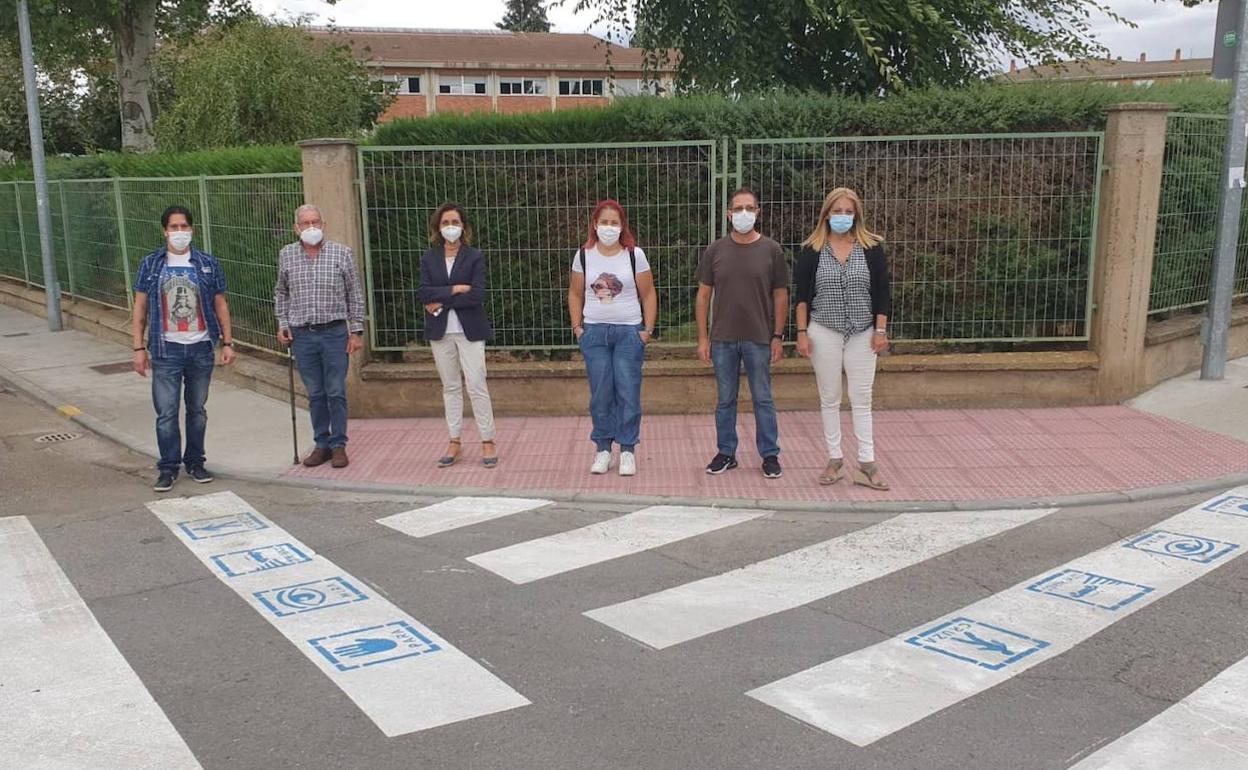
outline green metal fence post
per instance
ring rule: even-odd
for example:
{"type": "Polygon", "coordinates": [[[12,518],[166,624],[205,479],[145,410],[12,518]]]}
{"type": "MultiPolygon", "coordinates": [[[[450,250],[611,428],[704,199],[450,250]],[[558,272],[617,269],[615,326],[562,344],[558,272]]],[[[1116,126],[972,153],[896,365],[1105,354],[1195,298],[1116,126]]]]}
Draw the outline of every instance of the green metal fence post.
{"type": "Polygon", "coordinates": [[[24,278],[24,282],[28,289],[31,285],[30,274],[26,248],[25,229],[22,220],[22,214],[20,190],[20,183],[14,182],[15,211],[19,234],[19,242],[22,258],[24,278]]]}
{"type": "Polygon", "coordinates": [[[131,289],[132,285],[128,257],[128,249],[123,201],[121,191],[120,180],[115,178],[113,182],[118,231],[120,254],[125,285],[127,311],[133,307],[133,293],[131,289]]]}
{"type": "Polygon", "coordinates": [[[213,253],[212,236],[212,223],[205,175],[198,176],[198,189],[200,201],[200,220],[202,224],[203,238],[203,247],[205,251],[211,254],[213,253]]]}
{"type": "Polygon", "coordinates": [[[69,215],[65,197],[64,180],[56,181],[58,187],[62,221],[63,239],[66,263],[67,278],[70,296],[77,297],[77,290],[70,238],[69,215]]]}

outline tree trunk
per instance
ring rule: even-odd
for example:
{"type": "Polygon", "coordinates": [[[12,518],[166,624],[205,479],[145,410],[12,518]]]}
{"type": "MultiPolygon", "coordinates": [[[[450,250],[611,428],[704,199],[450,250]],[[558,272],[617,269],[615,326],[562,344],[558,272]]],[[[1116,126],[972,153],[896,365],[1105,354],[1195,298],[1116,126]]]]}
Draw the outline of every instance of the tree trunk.
{"type": "Polygon", "coordinates": [[[149,152],[155,149],[152,102],[150,96],[151,74],[151,59],[155,44],[155,25],[158,0],[124,0],[116,16],[113,31],[113,39],[119,95],[122,147],[124,151],[149,152]]]}

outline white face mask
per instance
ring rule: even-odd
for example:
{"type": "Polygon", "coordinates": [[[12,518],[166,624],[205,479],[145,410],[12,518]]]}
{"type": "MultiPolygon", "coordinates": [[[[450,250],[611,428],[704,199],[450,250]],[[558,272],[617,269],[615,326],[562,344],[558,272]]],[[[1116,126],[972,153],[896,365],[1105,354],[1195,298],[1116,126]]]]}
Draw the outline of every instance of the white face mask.
{"type": "Polygon", "coordinates": [[[621,228],[613,226],[599,225],[596,228],[598,239],[603,245],[612,246],[618,242],[621,234],[621,228]]]}
{"type": "Polygon", "coordinates": [[[171,249],[177,252],[184,252],[190,245],[193,237],[193,233],[189,231],[176,231],[168,235],[168,242],[171,249]]]}
{"type": "Polygon", "coordinates": [[[305,245],[314,246],[320,243],[323,239],[324,235],[322,229],[315,227],[309,227],[300,232],[300,239],[305,245]]]}
{"type": "Polygon", "coordinates": [[[739,212],[733,212],[731,216],[732,226],[738,233],[743,234],[750,232],[753,228],[756,221],[756,212],[741,211],[739,212]]]}
{"type": "Polygon", "coordinates": [[[463,232],[462,227],[456,226],[445,226],[440,228],[440,232],[445,241],[449,243],[454,243],[459,240],[463,232]]]}

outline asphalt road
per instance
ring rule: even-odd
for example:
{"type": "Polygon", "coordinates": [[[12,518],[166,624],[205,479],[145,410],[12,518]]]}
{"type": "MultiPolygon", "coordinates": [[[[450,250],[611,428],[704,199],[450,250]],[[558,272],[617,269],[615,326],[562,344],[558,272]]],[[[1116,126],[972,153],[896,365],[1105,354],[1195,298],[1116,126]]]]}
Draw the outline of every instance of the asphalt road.
{"type": "MultiPolygon", "coordinates": [[[[1113,598],[1136,606],[1109,614],[1058,598],[1053,622],[1012,613],[950,642],[934,631],[946,616],[988,617],[980,602],[1155,526],[1204,498],[1057,510],[983,537],[931,529],[942,514],[915,515],[912,534],[883,534],[871,558],[844,555],[846,569],[884,572],[839,591],[658,649],[582,614],[717,575],[837,537],[883,525],[890,516],[761,512],[754,518],[668,542],[662,532],[716,512],[677,511],[656,528],[628,530],[620,522],[637,507],[550,505],[416,538],[376,522],[440,500],[342,494],[228,481],[196,486],[184,477],[165,499],[219,493],[196,514],[187,529],[161,520],[151,508],[151,462],[89,435],[41,445],[36,436],[81,429],[12,393],[0,391],[0,517],[25,517],[106,635],[92,649],[114,646],[202,768],[284,768],[800,768],[872,770],[907,768],[1068,768],[1149,721],[1248,655],[1248,561],[1214,543],[1209,564],[1146,596],[1119,582],[1113,598]],[[342,573],[375,603],[389,605],[426,644],[423,656],[392,660],[373,632],[319,637],[313,652],[203,556],[191,532],[230,526],[227,490],[243,501],[261,531],[226,536],[220,542],[257,552],[248,537],[282,534],[342,573]],[[853,726],[882,717],[874,694],[860,717],[853,694],[896,685],[899,701],[882,715],[913,710],[919,717],[861,745],[776,707],[777,700],[745,694],[835,659],[860,661],[855,677],[828,680],[839,690],[828,719],[853,726]],[[454,703],[488,702],[481,683],[529,703],[388,737],[382,729],[454,703]],[[935,632],[908,646],[930,676],[898,681],[886,655],[865,659],[860,653],[915,629],[935,632]],[[509,547],[604,522],[617,522],[574,541],[546,540],[538,548],[509,547]],[[463,665],[441,691],[426,678],[454,654],[463,665]],[[929,558],[908,557],[944,536],[968,541],[929,558]],[[967,690],[946,707],[922,706],[952,688],[967,690]],[[1103,630],[1080,631],[1081,618],[1103,618],[1103,630]],[[560,563],[569,550],[582,560],[600,559],[583,567],[560,563]],[[517,584],[498,573],[532,577],[517,584]]],[[[52,621],[14,626],[23,608],[0,605],[0,767],[139,767],[153,756],[142,744],[158,728],[129,730],[124,761],[101,752],[130,701],[112,703],[90,686],[61,704],[41,698],[57,689],[29,686],[29,670],[57,672],[53,640],[67,629],[52,621]]],[[[727,589],[685,614],[691,622],[741,607],[746,589],[727,589]]],[[[777,602],[828,571],[807,563],[787,588],[781,579],[759,594],[777,602]]],[[[0,594],[42,590],[15,569],[0,564],[0,594]]],[[[1221,767],[1192,734],[1183,768],[1221,767]]],[[[1245,746],[1248,725],[1224,724],[1223,743],[1245,746]]],[[[303,618],[352,617],[350,605],[298,615],[303,618]]],[[[1223,526],[1242,526],[1248,543],[1248,518],[1223,517],[1223,526]]],[[[282,556],[262,568],[280,582],[282,556]]],[[[1165,568],[1175,561],[1161,556],[1140,563],[1165,568]]]]}

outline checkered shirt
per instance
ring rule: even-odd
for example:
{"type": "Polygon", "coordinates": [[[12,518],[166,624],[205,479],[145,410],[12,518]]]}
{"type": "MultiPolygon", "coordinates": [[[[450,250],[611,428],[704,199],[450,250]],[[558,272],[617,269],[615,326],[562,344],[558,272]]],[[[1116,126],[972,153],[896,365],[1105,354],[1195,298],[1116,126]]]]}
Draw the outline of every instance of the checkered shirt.
{"type": "Polygon", "coordinates": [[[812,319],[820,325],[843,334],[845,338],[870,328],[873,324],[870,271],[861,244],[854,243],[849,258],[843,266],[833,253],[830,244],[825,244],[821,252],[815,278],[816,290],[812,305],[812,319]]]}
{"type": "Polygon", "coordinates": [[[301,241],[286,245],[279,253],[278,277],[275,292],[275,308],[279,326],[286,329],[312,324],[322,324],[345,319],[351,332],[362,332],[364,328],[365,306],[359,275],[352,250],[342,244],[325,240],[316,259],[309,258],[301,241]]]}

